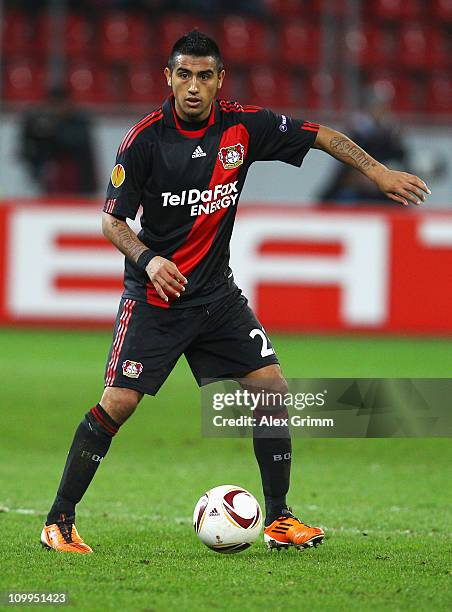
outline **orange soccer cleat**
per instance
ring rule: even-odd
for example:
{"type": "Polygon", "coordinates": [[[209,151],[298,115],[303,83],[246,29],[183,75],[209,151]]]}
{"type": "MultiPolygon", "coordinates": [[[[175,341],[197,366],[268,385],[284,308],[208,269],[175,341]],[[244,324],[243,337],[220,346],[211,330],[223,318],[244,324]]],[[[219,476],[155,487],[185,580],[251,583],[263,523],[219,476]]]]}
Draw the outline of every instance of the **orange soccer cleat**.
{"type": "Polygon", "coordinates": [[[292,545],[301,550],[308,547],[316,547],[323,542],[325,533],[320,527],[312,527],[303,523],[292,514],[289,509],[285,509],[280,516],[264,529],[264,540],[270,550],[276,549],[287,548],[292,545]]]}
{"type": "Polygon", "coordinates": [[[88,554],[94,551],[86,544],[82,540],[78,533],[74,523],[69,521],[60,521],[50,525],[44,525],[41,535],[41,544],[45,549],[54,550],[58,552],[65,552],[83,554],[88,554]]]}

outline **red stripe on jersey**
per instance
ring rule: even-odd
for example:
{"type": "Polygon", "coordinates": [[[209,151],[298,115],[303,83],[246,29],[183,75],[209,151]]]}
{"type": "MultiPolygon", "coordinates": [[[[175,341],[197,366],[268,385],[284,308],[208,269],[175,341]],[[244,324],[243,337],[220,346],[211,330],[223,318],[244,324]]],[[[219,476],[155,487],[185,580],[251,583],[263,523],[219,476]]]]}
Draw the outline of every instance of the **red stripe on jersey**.
{"type": "Polygon", "coordinates": [[[262,107],[242,107],[241,105],[233,106],[220,105],[221,110],[226,113],[233,112],[255,113],[260,111],[262,107]]]}
{"type": "Polygon", "coordinates": [[[136,129],[143,123],[145,122],[155,115],[155,113],[156,113],[162,110],[161,109],[157,109],[159,110],[154,111],[142,119],[136,124],[133,125],[128,131],[120,144],[118,151],[118,153],[122,151],[124,146],[127,141],[129,137],[133,132],[136,129]]]}
{"type": "Polygon", "coordinates": [[[227,108],[242,112],[245,109],[258,111],[259,110],[263,110],[261,106],[249,104],[243,105],[235,101],[220,99],[218,102],[222,108],[227,108]]]}
{"type": "Polygon", "coordinates": [[[116,198],[114,199],[108,199],[105,204],[104,207],[104,212],[111,213],[113,212],[116,202],[116,198]]]}
{"type": "Polygon", "coordinates": [[[149,115],[143,119],[129,130],[123,140],[119,148],[118,153],[119,154],[123,153],[132,143],[141,131],[156,121],[160,120],[164,116],[161,108],[149,115]]]}
{"type": "Polygon", "coordinates": [[[233,111],[238,112],[242,112],[243,110],[243,106],[237,102],[233,101],[224,100],[220,100],[219,102],[220,106],[224,111],[229,112],[233,111]]]}
{"type": "MultiPolygon", "coordinates": [[[[229,207],[210,213],[198,215],[183,245],[175,251],[171,258],[183,275],[188,276],[208,253],[217,234],[221,221],[228,212],[229,207]]],[[[237,124],[224,131],[219,146],[219,150],[224,147],[233,146],[240,142],[245,148],[244,158],[246,154],[249,140],[249,133],[242,124],[237,124]]],[[[233,169],[225,169],[218,155],[208,189],[214,190],[216,185],[231,183],[237,179],[241,166],[233,169]]],[[[160,307],[167,308],[174,299],[170,297],[168,303],[164,302],[158,295],[152,283],[148,281],[147,288],[147,302],[160,307]]]]}
{"type": "Polygon", "coordinates": [[[112,354],[107,368],[107,373],[105,382],[105,386],[112,386],[116,375],[117,364],[129,323],[132,313],[133,307],[137,304],[135,300],[126,299],[125,301],[119,324],[113,344],[112,354]]]}
{"type": "Polygon", "coordinates": [[[136,124],[132,126],[126,134],[118,150],[124,150],[126,144],[129,138],[133,135],[134,131],[138,129],[145,123],[151,119],[161,114],[162,112],[162,108],[159,108],[146,116],[136,124]]]}
{"type": "Polygon", "coordinates": [[[145,129],[154,123],[158,122],[159,121],[163,118],[163,113],[159,113],[161,114],[155,116],[151,119],[145,123],[140,126],[139,129],[135,130],[133,134],[131,134],[128,140],[126,145],[121,152],[123,152],[129,148],[137,136],[145,129]]]}
{"type": "Polygon", "coordinates": [[[304,121],[304,122],[300,128],[304,130],[318,132],[320,125],[319,124],[307,121],[304,121]]]}
{"type": "Polygon", "coordinates": [[[237,101],[224,99],[219,99],[218,101],[220,105],[240,105],[237,101]]]}
{"type": "Polygon", "coordinates": [[[214,122],[215,118],[215,113],[214,104],[212,104],[208,122],[206,126],[198,130],[184,130],[181,126],[174,107],[173,103],[171,103],[171,107],[176,127],[179,133],[187,137],[192,138],[199,138],[203,137],[208,128],[212,126],[214,122]]]}

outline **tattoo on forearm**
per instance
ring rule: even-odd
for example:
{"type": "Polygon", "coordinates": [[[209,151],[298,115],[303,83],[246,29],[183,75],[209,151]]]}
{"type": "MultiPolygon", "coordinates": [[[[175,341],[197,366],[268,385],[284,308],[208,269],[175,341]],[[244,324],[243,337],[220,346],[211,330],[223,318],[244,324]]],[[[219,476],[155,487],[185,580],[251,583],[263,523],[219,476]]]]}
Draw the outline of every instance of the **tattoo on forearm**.
{"type": "Polygon", "coordinates": [[[148,248],[145,245],[141,243],[134,233],[126,223],[122,223],[116,219],[110,223],[113,229],[114,228],[111,238],[117,248],[130,259],[136,262],[141,254],[148,248]]]}
{"type": "Polygon", "coordinates": [[[347,138],[333,137],[330,142],[330,147],[335,156],[339,159],[346,162],[351,159],[355,162],[354,165],[359,169],[365,171],[372,167],[376,166],[376,163],[365,154],[363,150],[347,138]]]}

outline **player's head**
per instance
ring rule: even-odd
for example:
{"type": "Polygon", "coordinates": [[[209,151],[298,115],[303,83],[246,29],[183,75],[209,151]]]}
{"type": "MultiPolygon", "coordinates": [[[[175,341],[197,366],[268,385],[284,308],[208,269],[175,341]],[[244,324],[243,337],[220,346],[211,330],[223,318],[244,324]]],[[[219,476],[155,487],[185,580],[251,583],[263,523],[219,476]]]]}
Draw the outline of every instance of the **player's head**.
{"type": "Polygon", "coordinates": [[[220,51],[214,40],[197,30],[193,30],[177,40],[171,52],[165,72],[165,77],[175,96],[176,108],[182,119],[190,121],[200,121],[208,116],[211,104],[222,84],[224,77],[223,63],[220,51]]]}

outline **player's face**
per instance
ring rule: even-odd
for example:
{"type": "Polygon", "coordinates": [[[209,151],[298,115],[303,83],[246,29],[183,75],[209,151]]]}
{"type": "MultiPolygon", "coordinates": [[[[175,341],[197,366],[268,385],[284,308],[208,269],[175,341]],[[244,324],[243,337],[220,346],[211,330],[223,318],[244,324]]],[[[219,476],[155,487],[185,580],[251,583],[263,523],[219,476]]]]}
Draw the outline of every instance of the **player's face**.
{"type": "Polygon", "coordinates": [[[213,57],[196,57],[188,55],[180,55],[176,57],[173,72],[167,67],[164,72],[168,83],[171,87],[175,98],[176,111],[180,118],[187,121],[202,121],[209,116],[211,105],[218,91],[221,87],[224,77],[224,70],[218,72],[216,61],[213,57]]]}

